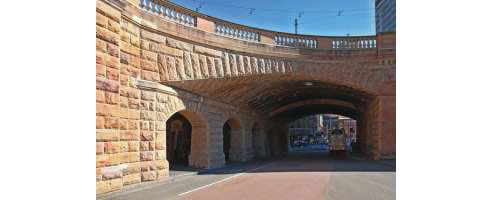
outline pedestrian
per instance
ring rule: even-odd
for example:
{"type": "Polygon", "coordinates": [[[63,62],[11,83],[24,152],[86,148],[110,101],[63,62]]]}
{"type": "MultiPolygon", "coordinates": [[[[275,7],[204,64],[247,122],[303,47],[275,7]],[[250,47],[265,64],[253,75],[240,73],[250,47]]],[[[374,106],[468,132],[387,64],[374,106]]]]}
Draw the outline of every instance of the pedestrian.
{"type": "Polygon", "coordinates": [[[347,135],[346,139],[346,143],[347,151],[351,153],[352,151],[352,142],[353,132],[354,132],[353,128],[350,128],[350,130],[347,135]]]}

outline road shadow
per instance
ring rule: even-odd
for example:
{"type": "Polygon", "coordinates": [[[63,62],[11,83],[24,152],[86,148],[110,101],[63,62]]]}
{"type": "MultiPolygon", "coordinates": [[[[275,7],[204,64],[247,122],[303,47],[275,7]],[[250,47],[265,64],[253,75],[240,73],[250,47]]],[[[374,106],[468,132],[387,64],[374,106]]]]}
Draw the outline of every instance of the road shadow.
{"type": "Polygon", "coordinates": [[[348,154],[344,152],[318,152],[320,151],[310,152],[291,152],[287,155],[279,158],[258,160],[246,162],[239,162],[229,163],[225,167],[211,170],[204,170],[198,173],[199,175],[216,174],[231,174],[244,172],[249,173],[262,173],[285,172],[396,172],[395,160],[391,161],[376,161],[367,159],[359,154],[348,154]]]}

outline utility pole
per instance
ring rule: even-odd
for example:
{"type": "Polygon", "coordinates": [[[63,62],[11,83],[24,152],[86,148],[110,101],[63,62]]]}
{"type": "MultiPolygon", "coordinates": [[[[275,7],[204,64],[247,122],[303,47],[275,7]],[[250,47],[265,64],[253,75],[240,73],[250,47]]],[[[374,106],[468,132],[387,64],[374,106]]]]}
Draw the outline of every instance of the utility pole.
{"type": "Polygon", "coordinates": [[[295,34],[299,33],[298,32],[298,20],[299,19],[295,18],[295,34]]]}

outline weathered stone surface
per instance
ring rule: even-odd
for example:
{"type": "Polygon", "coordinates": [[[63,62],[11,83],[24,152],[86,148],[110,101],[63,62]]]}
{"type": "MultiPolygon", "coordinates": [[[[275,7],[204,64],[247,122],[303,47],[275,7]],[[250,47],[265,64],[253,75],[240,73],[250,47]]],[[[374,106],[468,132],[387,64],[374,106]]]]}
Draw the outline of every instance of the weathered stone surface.
{"type": "Polygon", "coordinates": [[[178,49],[169,47],[164,45],[165,44],[159,44],[158,47],[157,51],[160,53],[175,57],[179,57],[179,58],[183,57],[183,51],[178,49]]]}
{"type": "Polygon", "coordinates": [[[195,53],[204,54],[209,56],[218,57],[222,57],[223,55],[221,51],[213,50],[215,49],[210,49],[208,48],[195,45],[194,48],[195,53]]]}
{"type": "Polygon", "coordinates": [[[117,117],[105,117],[105,123],[104,128],[109,129],[118,129],[119,127],[119,118],[117,117]]]}
{"type": "Polygon", "coordinates": [[[121,13],[115,8],[101,1],[96,1],[96,11],[119,23],[121,18],[121,13]]]}
{"type": "Polygon", "coordinates": [[[161,43],[165,43],[166,38],[165,37],[155,33],[150,32],[145,30],[141,30],[141,38],[150,40],[156,42],[161,43]]]}
{"type": "Polygon", "coordinates": [[[179,80],[186,80],[187,78],[185,71],[185,69],[183,59],[179,58],[181,59],[176,59],[177,75],[178,73],[179,80]]]}
{"type": "Polygon", "coordinates": [[[131,152],[135,152],[139,151],[139,144],[141,144],[137,141],[129,141],[128,144],[128,151],[131,152]]]}
{"type": "Polygon", "coordinates": [[[143,161],[150,161],[154,159],[154,152],[150,151],[146,151],[148,152],[140,152],[140,160],[143,161]]]}
{"type": "Polygon", "coordinates": [[[144,100],[151,101],[155,101],[156,96],[155,92],[147,91],[141,91],[141,99],[144,100]]]}
{"type": "Polygon", "coordinates": [[[120,133],[121,138],[119,138],[123,141],[139,140],[137,139],[139,139],[139,135],[140,135],[138,131],[134,130],[121,130],[120,133]]]}
{"type": "Polygon", "coordinates": [[[111,179],[120,178],[123,176],[123,170],[129,166],[126,165],[118,165],[120,166],[104,167],[101,170],[103,180],[107,180],[111,179]]]}
{"type": "Polygon", "coordinates": [[[99,77],[96,77],[96,89],[111,92],[115,92],[115,93],[119,92],[119,82],[117,81],[110,80],[99,77]]]}
{"type": "Polygon", "coordinates": [[[157,175],[156,171],[151,171],[147,172],[143,172],[142,175],[141,180],[144,181],[151,181],[156,180],[157,176],[157,175]]]}
{"type": "Polygon", "coordinates": [[[141,59],[144,59],[149,61],[156,62],[157,60],[157,53],[151,52],[152,51],[141,50],[141,59]]]}
{"type": "Polygon", "coordinates": [[[184,72],[187,80],[188,79],[194,79],[193,67],[191,53],[187,52],[184,52],[184,72]]]}
{"type": "Polygon", "coordinates": [[[157,63],[153,61],[145,60],[142,59],[140,62],[141,66],[141,69],[150,71],[155,72],[159,71],[158,70],[157,67],[157,63]]]}
{"type": "Polygon", "coordinates": [[[229,55],[229,59],[231,74],[233,76],[237,76],[238,74],[238,69],[236,61],[236,56],[233,54],[229,54],[228,57],[229,55]]]}
{"type": "Polygon", "coordinates": [[[141,177],[140,173],[136,173],[138,174],[130,174],[123,177],[123,185],[129,185],[139,183],[141,182],[141,177]]]}
{"type": "Polygon", "coordinates": [[[242,55],[236,55],[236,59],[237,63],[238,73],[239,75],[243,75],[245,74],[245,70],[244,66],[243,57],[242,55]]]}
{"type": "Polygon", "coordinates": [[[108,24],[108,18],[106,17],[102,14],[96,12],[96,25],[98,25],[102,27],[106,28],[108,24]]]}
{"type": "Polygon", "coordinates": [[[178,80],[177,70],[176,67],[176,63],[175,58],[167,56],[166,58],[167,62],[169,78],[169,80],[178,80]]]}
{"type": "Polygon", "coordinates": [[[140,143],[140,151],[147,151],[151,150],[149,148],[149,142],[143,141],[141,142],[140,143]]]}
{"type": "Polygon", "coordinates": [[[104,152],[104,143],[102,142],[96,142],[96,155],[103,154],[104,152]]]}
{"type": "Polygon", "coordinates": [[[199,63],[201,74],[203,78],[209,78],[209,74],[208,67],[207,63],[206,56],[202,55],[199,55],[199,63]]]}
{"type": "Polygon", "coordinates": [[[100,155],[96,155],[96,167],[102,167],[106,166],[106,162],[107,163],[109,159],[109,155],[107,154],[104,154],[100,155]]]}
{"type": "Polygon", "coordinates": [[[96,140],[97,142],[101,142],[118,141],[119,139],[119,130],[111,129],[97,129],[96,132],[96,140]]]}
{"type": "Polygon", "coordinates": [[[217,77],[217,73],[216,71],[214,59],[213,57],[207,57],[207,66],[209,74],[211,78],[215,78],[217,77]]]}
{"type": "Polygon", "coordinates": [[[102,27],[96,26],[96,37],[110,43],[117,45],[119,45],[119,35],[108,30],[102,27]]]}
{"type": "Polygon", "coordinates": [[[193,51],[193,45],[183,42],[170,38],[167,38],[166,41],[167,46],[174,48],[183,50],[188,51],[193,51]]]}
{"type": "Polygon", "coordinates": [[[154,140],[154,132],[152,131],[141,131],[141,140],[144,141],[150,141],[154,140]]]}
{"type": "Polygon", "coordinates": [[[161,81],[165,81],[169,80],[169,76],[168,67],[166,56],[162,54],[158,54],[158,60],[157,65],[158,63],[158,69],[160,80],[161,81]]]}

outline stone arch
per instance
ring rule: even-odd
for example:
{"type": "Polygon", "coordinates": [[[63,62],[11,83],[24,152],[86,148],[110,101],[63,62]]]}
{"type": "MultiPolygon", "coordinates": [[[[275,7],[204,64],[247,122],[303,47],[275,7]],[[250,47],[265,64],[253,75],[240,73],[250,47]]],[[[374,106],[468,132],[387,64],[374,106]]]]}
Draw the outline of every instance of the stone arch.
{"type": "Polygon", "coordinates": [[[179,108],[168,117],[165,122],[166,122],[170,119],[176,114],[182,115],[185,119],[189,121],[191,128],[191,133],[190,150],[188,158],[188,165],[195,167],[208,167],[209,163],[208,154],[208,139],[209,137],[207,120],[205,118],[202,113],[197,110],[194,111],[190,110],[183,106],[182,108],[179,108]]]}

